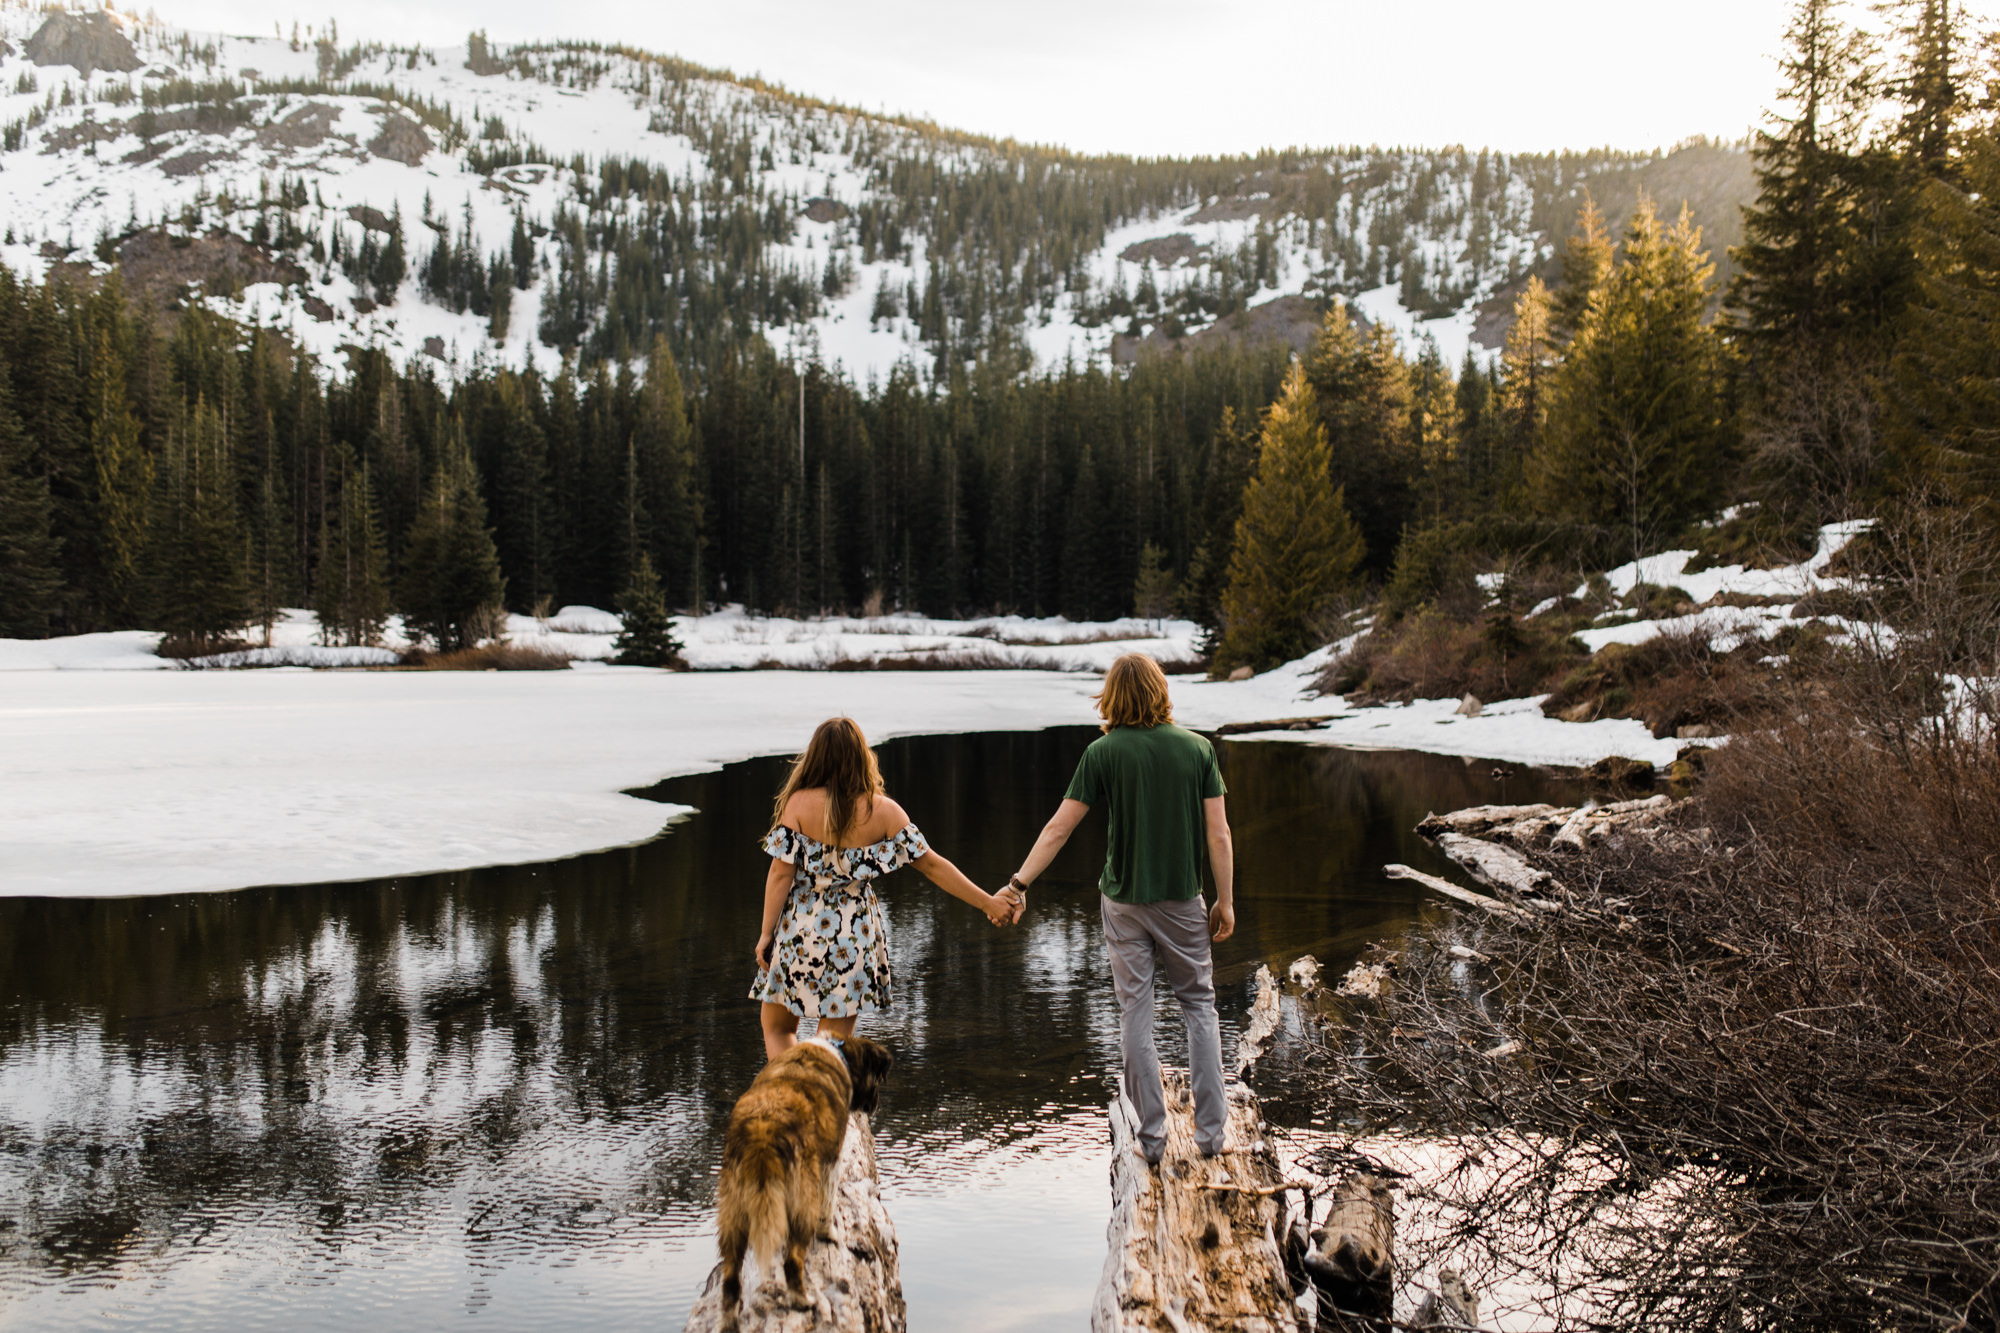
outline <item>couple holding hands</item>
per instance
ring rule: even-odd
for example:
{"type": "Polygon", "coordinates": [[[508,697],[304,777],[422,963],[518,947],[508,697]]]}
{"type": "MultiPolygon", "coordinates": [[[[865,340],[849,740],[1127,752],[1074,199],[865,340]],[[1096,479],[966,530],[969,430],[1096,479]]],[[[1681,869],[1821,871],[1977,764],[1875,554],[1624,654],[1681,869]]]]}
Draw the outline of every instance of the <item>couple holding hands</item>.
{"type": "Polygon", "coordinates": [[[1135,652],[1113,663],[1096,698],[1105,733],[1087,748],[1060,805],[1006,889],[987,895],[930,845],[900,805],[887,795],[873,754],[856,722],[838,717],[821,724],[782,787],[763,848],[773,859],[766,884],[752,998],[758,1000],[768,1059],[795,1046],[800,1017],[817,1017],[819,1035],[837,1043],[852,1034],[859,1015],[890,1004],[890,965],[886,927],[873,882],[908,863],[946,892],[984,911],[997,927],[1017,923],[1026,907],[1026,892],[1093,808],[1108,815],[1107,855],[1100,881],[1103,932],[1119,1004],[1125,1092],[1138,1113],[1140,1149],[1155,1164],[1165,1145],[1165,1111],[1153,1033],[1153,978],[1157,964],[1180,1003],[1188,1033],[1197,1140],[1204,1154],[1223,1152],[1226,1108],[1210,944],[1233,933],[1233,849],[1225,809],[1225,787],[1209,741],[1173,724],[1167,681],[1155,660],[1135,652]],[[1200,899],[1204,854],[1217,887],[1213,907],[1200,899]]]}

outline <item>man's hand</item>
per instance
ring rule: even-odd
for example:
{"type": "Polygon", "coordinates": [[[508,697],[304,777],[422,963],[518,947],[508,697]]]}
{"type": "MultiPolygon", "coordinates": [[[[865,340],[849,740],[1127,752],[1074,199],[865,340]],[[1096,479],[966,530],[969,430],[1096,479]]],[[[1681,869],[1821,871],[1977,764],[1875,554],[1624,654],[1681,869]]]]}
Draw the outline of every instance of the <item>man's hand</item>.
{"type": "Polygon", "coordinates": [[[995,925],[1012,925],[1018,923],[1024,914],[1026,905],[1026,897],[1010,884],[1001,890],[996,897],[1007,909],[1005,916],[995,919],[995,925]]]}
{"type": "Polygon", "coordinates": [[[1235,928],[1235,918],[1232,904],[1217,901],[1211,908],[1209,915],[1209,922],[1212,940],[1218,942],[1228,939],[1232,935],[1235,928]]]}

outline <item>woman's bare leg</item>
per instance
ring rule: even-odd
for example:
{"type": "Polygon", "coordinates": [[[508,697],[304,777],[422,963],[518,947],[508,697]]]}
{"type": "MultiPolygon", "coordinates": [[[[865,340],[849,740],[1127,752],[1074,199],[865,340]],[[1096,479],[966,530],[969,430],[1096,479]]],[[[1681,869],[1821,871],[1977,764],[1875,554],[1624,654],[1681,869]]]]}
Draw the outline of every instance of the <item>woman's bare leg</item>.
{"type": "Polygon", "coordinates": [[[816,1034],[843,1040],[853,1035],[859,1016],[851,1015],[843,1018],[820,1018],[816,1034]]]}
{"type": "Polygon", "coordinates": [[[799,1018],[782,1005],[766,1002],[761,1005],[761,1026],[767,1054],[767,1061],[775,1059],[797,1044],[797,1031],[799,1018]]]}

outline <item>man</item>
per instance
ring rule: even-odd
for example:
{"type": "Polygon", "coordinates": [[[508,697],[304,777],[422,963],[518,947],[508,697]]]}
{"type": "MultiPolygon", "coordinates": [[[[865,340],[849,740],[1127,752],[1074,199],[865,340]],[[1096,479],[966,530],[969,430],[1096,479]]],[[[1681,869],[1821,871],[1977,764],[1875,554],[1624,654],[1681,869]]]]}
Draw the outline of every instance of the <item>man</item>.
{"type": "Polygon", "coordinates": [[[1153,1029],[1153,978],[1156,960],[1181,1006],[1187,1028],[1198,1145],[1206,1156],[1223,1152],[1227,1110],[1209,945],[1233,934],[1233,847],[1225,810],[1225,786],[1209,742],[1173,724],[1167,679],[1154,659],[1136,652],[1117,659],[1107,673],[1097,703],[1105,733],[1086,750],[1062,802],[1009,886],[1024,895],[1093,807],[1104,806],[1109,818],[1107,857],[1100,881],[1103,930],[1119,1002],[1124,1091],[1139,1116],[1140,1152],[1155,1166],[1165,1149],[1166,1117],[1153,1029]],[[1203,908],[1201,862],[1204,845],[1217,890],[1213,908],[1203,908]]]}

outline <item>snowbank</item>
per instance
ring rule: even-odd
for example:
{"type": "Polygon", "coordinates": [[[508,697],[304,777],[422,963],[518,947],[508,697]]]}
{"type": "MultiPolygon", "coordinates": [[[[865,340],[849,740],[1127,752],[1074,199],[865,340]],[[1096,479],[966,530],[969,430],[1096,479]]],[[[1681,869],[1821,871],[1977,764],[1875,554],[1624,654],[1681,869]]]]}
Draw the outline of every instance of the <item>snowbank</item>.
{"type": "MultiPolygon", "coordinates": [[[[569,671],[520,673],[214,671],[137,673],[17,670],[0,691],[0,893],[12,895],[136,895],[405,874],[555,858],[645,841],[681,812],[621,792],[754,755],[793,752],[822,718],[842,711],[858,718],[871,737],[1093,723],[1097,675],[1044,671],[664,672],[588,664],[569,671]]],[[[1285,740],[1474,755],[1512,762],[1586,763],[1614,752],[1664,763],[1674,749],[1631,722],[1560,723],[1541,717],[1531,700],[1493,706],[1479,719],[1454,718],[1447,702],[1355,711],[1308,694],[1328,650],[1240,684],[1176,679],[1176,709],[1193,726],[1337,713],[1331,730],[1274,735],[1285,740]]]]}

